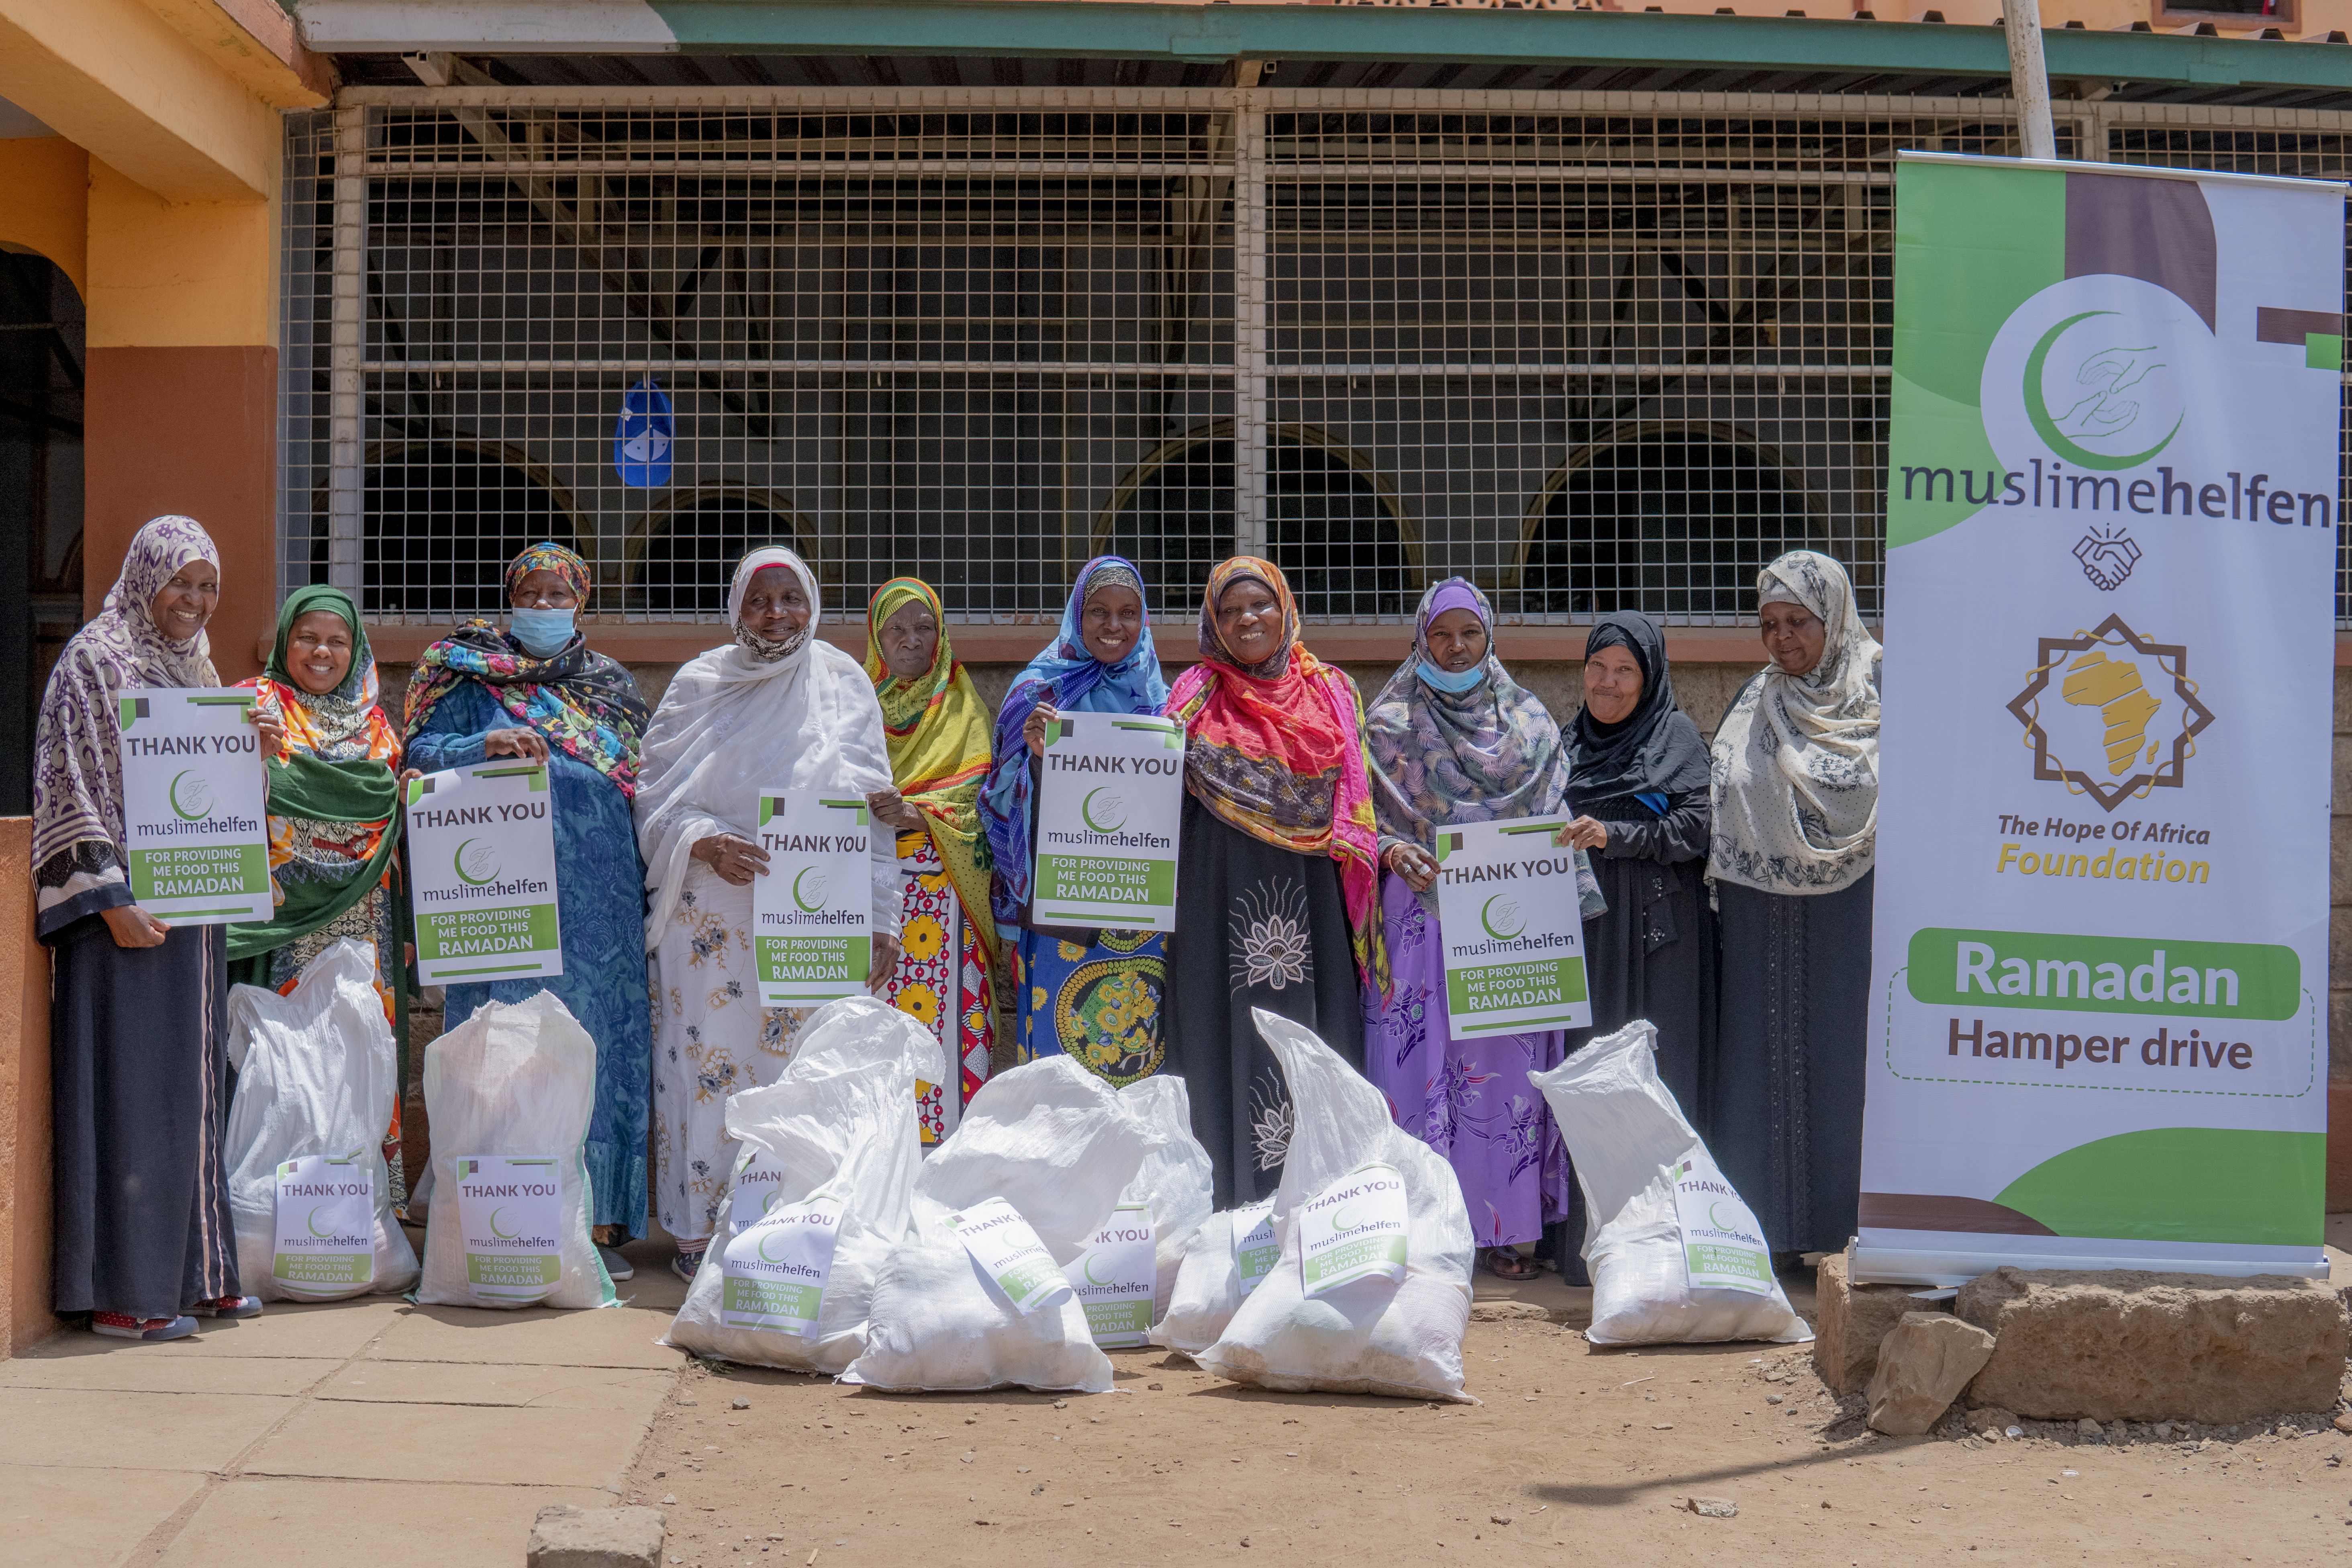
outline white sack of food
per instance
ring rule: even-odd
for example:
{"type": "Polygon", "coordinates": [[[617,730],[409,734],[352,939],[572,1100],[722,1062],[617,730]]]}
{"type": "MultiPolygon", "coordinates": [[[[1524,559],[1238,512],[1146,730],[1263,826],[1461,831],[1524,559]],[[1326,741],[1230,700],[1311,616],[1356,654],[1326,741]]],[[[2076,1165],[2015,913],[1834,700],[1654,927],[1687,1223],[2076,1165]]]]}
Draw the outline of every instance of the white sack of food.
{"type": "Polygon", "coordinates": [[[427,1046],[421,1077],[432,1138],[432,1185],[423,1278],[416,1298],[421,1303],[500,1308],[592,1308],[614,1305],[616,1298],[590,1236],[591,1198],[583,1145],[593,1103],[596,1050],[593,1040],[552,992],[543,990],[520,1004],[484,1003],[470,1017],[427,1046]]]}
{"type": "Polygon", "coordinates": [[[1306,1027],[1262,1009],[1252,1010],[1255,1025],[1284,1071],[1294,1110],[1294,1126],[1272,1215],[1281,1251],[1273,1269],[1241,1303],[1217,1341],[1193,1357],[1202,1367],[1234,1381],[1288,1392],[1362,1393],[1475,1403],[1465,1392],[1461,1347],[1472,1300],[1470,1271],[1476,1246],[1456,1178],[1444,1159],[1393,1123],[1384,1096],[1306,1027]],[[1365,1184],[1381,1186],[1396,1203],[1404,1258],[1389,1265],[1402,1278],[1372,1275],[1309,1295],[1308,1265],[1339,1255],[1323,1250],[1332,1237],[1351,1228],[1332,1218],[1316,1238],[1305,1221],[1339,1195],[1365,1184]]]}
{"type": "Polygon", "coordinates": [[[990,1079],[972,1100],[956,1131],[926,1161],[915,1179],[913,1235],[890,1253],[875,1285],[866,1349],[843,1375],[843,1381],[900,1391],[971,1391],[1003,1386],[1100,1393],[1111,1387],[1111,1363],[1093,1342],[1083,1307],[1066,1285],[1040,1293],[1025,1314],[979,1267],[959,1235],[959,1223],[999,1197],[1009,1204],[1058,1268],[1076,1258],[1108,1218],[1146,1157],[1164,1144],[1166,1135],[1075,1059],[1057,1053],[990,1079]]]}
{"type": "Polygon", "coordinates": [[[756,1158],[781,1168],[782,1178],[763,1195],[773,1216],[798,1205],[814,1205],[833,1216],[833,1240],[813,1329],[802,1333],[762,1325],[759,1237],[752,1238],[730,1298],[728,1253],[743,1237],[721,1233],[705,1252],[688,1295],[662,1342],[695,1353],[746,1363],[831,1374],[843,1372],[863,1349],[877,1277],[890,1253],[909,1234],[913,1183],[922,1161],[914,1083],[942,1081],[947,1068],[940,1041],[913,1017],[870,996],[851,996],[822,1005],[807,1021],[775,1082],[733,1094],[726,1107],[726,1131],[740,1146],[720,1214],[731,1214],[736,1185],[756,1158]]]}
{"type": "Polygon", "coordinates": [[[1158,1074],[1129,1085],[1118,1093],[1139,1118],[1159,1130],[1167,1142],[1147,1156],[1119,1201],[1123,1204],[1145,1204],[1154,1225],[1155,1285],[1152,1318],[1155,1324],[1167,1314],[1183,1258],[1196,1233],[1213,1216],[1214,1172],[1209,1154],[1192,1131],[1188,1093],[1182,1078],[1158,1074]]]}
{"type": "Polygon", "coordinates": [[[232,987],[227,1000],[229,1058],[238,1075],[223,1141],[242,1289],[268,1300],[314,1300],[410,1289],[418,1280],[418,1261],[393,1211],[388,1167],[381,1147],[392,1121],[397,1091],[397,1052],[375,983],[373,946],[341,938],[305,964],[289,994],[244,984],[232,987]],[[372,1279],[354,1284],[302,1283],[299,1266],[278,1277],[278,1171],[281,1164],[309,1155],[352,1162],[341,1169],[372,1183],[372,1279]]]}
{"type": "Polygon", "coordinates": [[[1754,1339],[1791,1344],[1813,1338],[1766,1265],[1753,1289],[1692,1287],[1685,1231],[1675,1199],[1675,1176],[1686,1159],[1713,1162],[1655,1070],[1655,1026],[1640,1019],[1582,1047],[1550,1071],[1528,1076],[1545,1097],[1563,1136],[1585,1197],[1591,1228],[1581,1250],[1594,1283],[1593,1321],[1585,1336],[1591,1343],[1706,1342],[1754,1339]]]}

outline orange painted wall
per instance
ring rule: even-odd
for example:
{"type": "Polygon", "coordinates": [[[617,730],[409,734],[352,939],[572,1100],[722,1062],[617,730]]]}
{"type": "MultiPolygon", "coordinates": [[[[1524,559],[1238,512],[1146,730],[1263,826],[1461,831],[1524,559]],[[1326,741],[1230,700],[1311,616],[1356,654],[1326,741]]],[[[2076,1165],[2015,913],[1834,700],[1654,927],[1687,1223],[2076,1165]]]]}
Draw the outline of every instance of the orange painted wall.
{"type": "Polygon", "coordinates": [[[0,139],[0,246],[33,252],[51,261],[65,272],[86,300],[89,295],[88,261],[88,203],[89,159],[83,150],[60,137],[0,139]]]}
{"type": "Polygon", "coordinates": [[[5,919],[0,919],[0,1298],[5,1298],[5,1318],[0,1318],[0,1356],[14,1355],[56,1329],[49,1309],[52,1221],[49,1037],[49,961],[47,952],[35,940],[30,863],[31,823],[27,817],[0,818],[0,887],[8,890],[5,919]]]}

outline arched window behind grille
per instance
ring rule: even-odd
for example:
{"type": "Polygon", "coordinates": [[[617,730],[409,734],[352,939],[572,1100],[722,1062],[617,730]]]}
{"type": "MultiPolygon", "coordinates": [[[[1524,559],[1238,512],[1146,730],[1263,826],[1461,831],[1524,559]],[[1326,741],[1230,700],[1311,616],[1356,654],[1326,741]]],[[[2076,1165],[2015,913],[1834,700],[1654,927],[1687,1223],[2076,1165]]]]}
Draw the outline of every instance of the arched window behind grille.
{"type": "MultiPolygon", "coordinates": [[[[1394,616],[1409,612],[1415,585],[1398,510],[1370,476],[1333,447],[1277,431],[1271,444],[1266,471],[1268,556],[1286,573],[1307,616],[1394,616]]],[[[1198,604],[1212,565],[1234,551],[1234,447],[1227,422],[1175,445],[1142,463],[1118,492],[1101,548],[1134,560],[1144,568],[1163,614],[1198,604]]]]}
{"type": "Polygon", "coordinates": [[[1595,615],[1634,609],[1679,619],[1752,615],[1757,570],[1785,550],[1812,545],[1815,528],[1802,494],[1768,457],[1750,446],[1706,430],[1651,430],[1602,447],[1556,480],[1530,529],[1523,559],[1520,613],[1595,615]]]}
{"type": "MultiPolygon", "coordinates": [[[[421,443],[390,448],[365,469],[362,479],[362,607],[371,614],[454,616],[495,615],[504,610],[503,576],[507,564],[529,544],[549,540],[577,549],[574,525],[561,500],[537,478],[493,453],[457,444],[421,443]]],[[[327,544],[322,524],[313,542],[313,580],[326,581],[327,544]]]]}
{"type": "Polygon", "coordinates": [[[751,549],[772,544],[796,549],[814,570],[818,565],[803,529],[793,514],[751,494],[711,494],[688,499],[671,511],[652,521],[632,572],[633,605],[647,613],[723,616],[733,570],[751,549]]]}

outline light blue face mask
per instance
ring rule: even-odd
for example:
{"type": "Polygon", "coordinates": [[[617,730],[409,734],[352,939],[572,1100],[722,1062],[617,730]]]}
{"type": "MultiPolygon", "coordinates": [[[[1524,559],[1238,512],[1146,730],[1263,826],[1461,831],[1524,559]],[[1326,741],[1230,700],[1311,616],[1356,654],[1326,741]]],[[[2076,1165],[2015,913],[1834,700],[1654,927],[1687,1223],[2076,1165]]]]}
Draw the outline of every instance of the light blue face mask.
{"type": "Polygon", "coordinates": [[[1423,682],[1437,689],[1452,694],[1460,694],[1469,691],[1487,678],[1484,659],[1457,674],[1445,671],[1424,658],[1418,662],[1418,674],[1423,682]]]}
{"type": "Polygon", "coordinates": [[[573,637],[576,611],[572,608],[516,607],[511,612],[511,632],[534,657],[544,658],[560,652],[573,637]]]}

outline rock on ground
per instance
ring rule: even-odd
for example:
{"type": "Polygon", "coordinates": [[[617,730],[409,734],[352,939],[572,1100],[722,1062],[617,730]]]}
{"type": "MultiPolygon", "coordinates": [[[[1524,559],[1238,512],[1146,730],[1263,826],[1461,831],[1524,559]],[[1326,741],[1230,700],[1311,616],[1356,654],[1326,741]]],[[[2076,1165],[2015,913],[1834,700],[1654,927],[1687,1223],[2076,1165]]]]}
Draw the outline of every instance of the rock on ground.
{"type": "Polygon", "coordinates": [[[1875,1371],[1868,1388],[1868,1425],[1889,1436],[1914,1436],[1928,1431],[1993,1354],[1993,1335],[1948,1313],[1911,1310],[1881,1342],[1875,1371]]]}
{"type": "Polygon", "coordinates": [[[1812,1356],[1817,1373],[1834,1393],[1846,1395],[1862,1392],[1871,1381],[1877,1364],[1880,1343],[1907,1312],[1929,1310],[1909,1293],[1915,1287],[1894,1285],[1850,1285],[1851,1247],[1846,1252],[1823,1257],[1817,1270],[1816,1323],[1812,1356]]]}
{"type": "Polygon", "coordinates": [[[564,1504],[551,1504],[541,1510],[529,1540],[527,1568],[662,1568],[666,1518],[658,1510],[638,1506],[585,1510],[564,1504]]]}
{"type": "Polygon", "coordinates": [[[2171,1418],[2229,1425],[2272,1414],[2329,1408],[2335,1405],[2347,1346],[2347,1310],[2336,1295],[2318,1283],[2285,1277],[2242,1279],[2129,1271],[2026,1270],[2006,1266],[1963,1287],[1954,1304],[1958,1317],[1995,1335],[1993,1353],[1967,1393],[1970,1405],[1999,1405],[2033,1418],[2150,1421],[2171,1418]]]}

